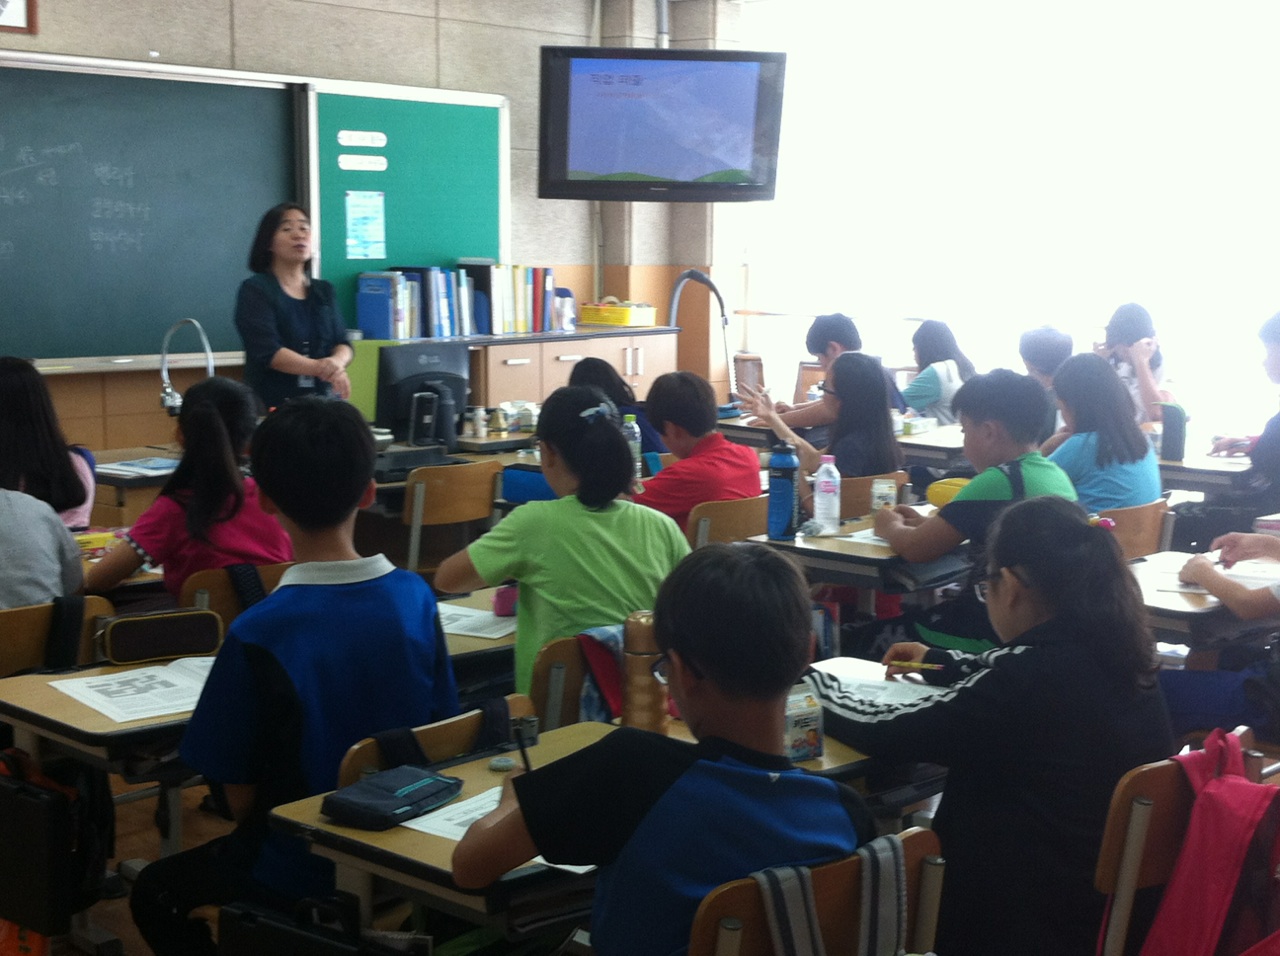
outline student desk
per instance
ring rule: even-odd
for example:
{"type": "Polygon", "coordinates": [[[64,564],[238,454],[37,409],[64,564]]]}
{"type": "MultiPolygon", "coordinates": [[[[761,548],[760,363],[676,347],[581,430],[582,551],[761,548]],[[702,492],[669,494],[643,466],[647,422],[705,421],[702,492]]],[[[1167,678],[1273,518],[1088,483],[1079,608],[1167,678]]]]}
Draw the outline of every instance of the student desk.
{"type": "Polygon", "coordinates": [[[1191,555],[1181,552],[1161,552],[1133,560],[1130,567],[1141,589],[1150,624],[1158,639],[1171,643],[1187,644],[1191,650],[1187,666],[1192,669],[1212,669],[1216,664],[1217,650],[1243,633],[1261,627],[1280,626],[1280,618],[1242,622],[1215,598],[1208,594],[1178,590],[1177,574],[1191,555]]]}
{"type": "Polygon", "coordinates": [[[1159,464],[1162,486],[1166,490],[1183,490],[1203,493],[1208,497],[1228,491],[1233,487],[1234,477],[1243,472],[1250,466],[1250,459],[1242,456],[1228,457],[1211,456],[1207,454],[1192,454],[1177,462],[1161,460],[1159,464]]]}
{"type": "Polygon", "coordinates": [[[936,468],[949,469],[962,464],[965,460],[963,452],[963,435],[960,424],[942,425],[929,431],[911,435],[898,435],[898,442],[904,453],[905,464],[936,468]]]}
{"type": "Polygon", "coordinates": [[[762,424],[748,424],[744,418],[720,419],[717,424],[717,430],[729,440],[735,443],[761,449],[768,449],[777,441],[777,437],[770,428],[762,424]]]}
{"type": "MultiPolygon", "coordinates": [[[[445,636],[454,671],[461,706],[465,709],[488,697],[501,696],[514,691],[514,633],[493,639],[452,634],[446,630],[445,636]]],[[[490,610],[496,588],[484,588],[465,596],[442,601],[442,605],[450,604],[486,610],[490,610]]]]}
{"type": "MultiPolygon", "coordinates": [[[[464,892],[453,885],[450,871],[454,841],[400,826],[384,831],[364,831],[328,823],[319,810],[323,795],[278,807],[272,811],[273,823],[310,841],[312,851],[336,862],[338,888],[353,892],[361,902],[362,917],[367,921],[376,881],[386,881],[432,906],[480,924],[499,924],[511,938],[561,921],[578,923],[590,909],[594,876],[575,876],[533,863],[515,870],[484,890],[464,892]]],[[[540,733],[538,744],[528,749],[532,766],[539,767],[594,743],[615,729],[610,724],[583,722],[540,733]]],[[[829,771],[826,775],[849,776],[864,771],[866,756],[827,737],[825,761],[808,761],[799,766],[829,771]]],[[[504,775],[488,770],[488,757],[447,768],[446,772],[465,781],[459,799],[466,799],[503,783],[504,775]]],[[[679,722],[673,722],[673,736],[690,740],[679,722]]]]}
{"type": "Polygon", "coordinates": [[[941,586],[957,579],[969,571],[969,563],[960,552],[953,552],[933,562],[911,563],[902,558],[887,544],[853,540],[847,535],[871,529],[875,522],[870,516],[843,522],[841,536],[798,536],[780,540],[771,539],[766,535],[753,536],[750,541],[766,544],[791,554],[812,578],[829,583],[852,585],[860,589],[860,610],[874,614],[874,590],[891,593],[908,593],[941,586]]]}
{"type": "MultiPolygon", "coordinates": [[[[130,527],[154,500],[159,490],[168,479],[169,475],[132,477],[128,478],[100,474],[95,476],[96,487],[91,522],[92,527],[130,527]]],[[[107,450],[95,452],[96,461],[101,464],[151,457],[167,457],[177,459],[182,456],[179,446],[170,444],[107,450]]]]}

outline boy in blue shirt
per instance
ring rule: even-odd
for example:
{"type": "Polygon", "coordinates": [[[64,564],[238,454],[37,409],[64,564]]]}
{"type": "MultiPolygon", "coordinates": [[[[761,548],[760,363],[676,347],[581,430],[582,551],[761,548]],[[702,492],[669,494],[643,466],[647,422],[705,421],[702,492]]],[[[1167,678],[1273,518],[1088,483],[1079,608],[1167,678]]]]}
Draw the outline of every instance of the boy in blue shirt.
{"type": "Polygon", "coordinates": [[[260,424],[251,444],[251,462],[264,510],[276,515],[292,539],[298,563],[286,571],[275,591],[233,621],[184,736],[180,752],[186,763],[210,780],[223,784],[238,827],[232,834],[148,865],[135,884],[131,904],[135,922],[157,956],[216,953],[206,923],[187,916],[197,906],[246,900],[283,908],[300,898],[333,892],[333,865],[309,853],[302,841],[268,829],[267,815],[274,806],[333,789],[343,754],[355,742],[385,729],[430,723],[458,713],[455,682],[433,593],[418,575],[395,567],[382,555],[363,559],[355,552],[352,535],[357,511],[374,500],[374,447],[368,427],[355,407],[342,402],[305,397],[288,403],[260,424]]]}
{"type": "Polygon", "coordinates": [[[460,887],[482,887],[540,853],[552,862],[600,866],[591,921],[592,947],[601,956],[684,952],[698,903],[716,886],[773,865],[819,863],[848,855],[874,833],[871,819],[859,797],[844,786],[792,767],[783,750],[785,698],[812,655],[810,606],[803,578],[790,560],[762,544],[709,545],[687,556],[664,581],[654,606],[655,637],[663,654],[654,667],[655,679],[667,684],[698,744],[692,745],[653,733],[623,727],[582,751],[506,781],[499,808],[474,824],[454,851],[452,876],[460,887]]]}

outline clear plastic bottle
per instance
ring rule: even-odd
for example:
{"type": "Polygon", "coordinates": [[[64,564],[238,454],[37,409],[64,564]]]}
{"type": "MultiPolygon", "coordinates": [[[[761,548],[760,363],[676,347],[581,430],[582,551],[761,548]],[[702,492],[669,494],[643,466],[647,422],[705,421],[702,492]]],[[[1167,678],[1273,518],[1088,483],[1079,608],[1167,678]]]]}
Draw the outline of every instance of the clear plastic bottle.
{"type": "Polygon", "coordinates": [[[814,518],[821,526],[823,534],[837,534],[840,528],[841,492],[841,476],[835,465],[835,458],[831,455],[822,455],[820,466],[815,474],[813,502],[814,518]]]}
{"type": "Polygon", "coordinates": [[[627,441],[630,448],[633,461],[633,472],[635,480],[640,480],[642,476],[642,442],[640,429],[635,414],[626,414],[622,428],[623,434],[627,441]]]}

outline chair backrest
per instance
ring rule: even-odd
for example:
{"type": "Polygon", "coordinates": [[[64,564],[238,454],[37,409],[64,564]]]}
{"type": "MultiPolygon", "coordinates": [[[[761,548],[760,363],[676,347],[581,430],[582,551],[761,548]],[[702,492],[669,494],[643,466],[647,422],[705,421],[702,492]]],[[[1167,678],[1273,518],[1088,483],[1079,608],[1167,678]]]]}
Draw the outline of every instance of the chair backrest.
{"type": "MultiPolygon", "coordinates": [[[[1115,894],[1109,917],[1104,955],[1123,953],[1134,892],[1139,889],[1167,884],[1172,874],[1189,824],[1195,794],[1185,773],[1175,760],[1168,759],[1142,765],[1126,773],[1117,784],[1110,803],[1094,877],[1095,888],[1106,895],[1115,894]]],[[[1260,779],[1262,756],[1252,749],[1255,737],[1248,727],[1239,727],[1234,731],[1246,753],[1246,776],[1255,783],[1260,779]]]]}
{"type": "MultiPolygon", "coordinates": [[[[660,654],[654,637],[652,611],[634,611],[624,623],[621,721],[623,725],[664,732],[667,714],[667,691],[652,675],[652,664],[660,654]]],[[[542,729],[552,729],[579,722],[581,689],[587,675],[588,665],[576,635],[551,641],[539,648],[532,671],[530,695],[542,729]]]]}
{"type": "MultiPolygon", "coordinates": [[[[0,678],[28,669],[43,667],[45,658],[45,647],[53,618],[54,604],[48,603],[0,610],[0,678]]],[[[93,643],[95,618],[113,615],[113,605],[106,598],[91,595],[85,597],[84,610],[77,664],[91,664],[95,658],[93,643]]]]}
{"type": "Polygon", "coordinates": [[[742,541],[751,536],[767,533],[768,496],[759,496],[752,498],[704,502],[694,506],[690,512],[686,527],[686,534],[692,548],[697,548],[709,543],[742,541]]]}
{"type": "Polygon", "coordinates": [[[1126,560],[1130,560],[1167,549],[1172,536],[1174,514],[1163,498],[1147,504],[1125,508],[1103,510],[1098,512],[1099,517],[1109,518],[1115,522],[1114,533],[1126,560]]]}
{"type": "MultiPolygon", "coordinates": [[[[464,755],[473,750],[478,735],[483,725],[483,712],[477,709],[429,724],[414,728],[414,735],[426,756],[433,763],[464,755]]],[[[349,747],[339,767],[337,786],[342,787],[357,782],[364,772],[385,769],[383,755],[376,739],[366,738],[349,747]]],[[[510,717],[534,716],[534,709],[528,696],[513,693],[506,696],[510,717]]]]}
{"type": "Polygon", "coordinates": [[[871,492],[872,482],[878,479],[893,479],[899,492],[909,479],[907,471],[896,471],[879,475],[847,478],[842,479],[840,504],[842,520],[868,515],[871,510],[871,492]]]}
{"type": "Polygon", "coordinates": [[[736,389],[746,385],[754,389],[760,389],[764,387],[765,383],[762,358],[759,354],[747,352],[736,352],[733,358],[734,364],[734,384],[736,389]]]}
{"type": "MultiPolygon", "coordinates": [[[[497,489],[496,484],[502,471],[502,462],[495,460],[419,467],[410,472],[406,480],[402,520],[410,529],[407,565],[411,570],[421,570],[421,529],[425,526],[457,525],[462,526],[474,521],[486,520],[492,516],[497,489]]],[[[449,554],[469,543],[469,537],[463,533],[456,547],[449,548],[449,554]]]]}
{"type": "MultiPolygon", "coordinates": [[[[221,617],[224,631],[239,614],[245,609],[233,585],[230,575],[225,568],[215,568],[197,572],[189,576],[183,583],[178,602],[180,607],[204,607],[214,611],[221,617]]],[[[295,562],[283,562],[275,564],[256,566],[264,589],[268,594],[277,586],[282,575],[295,562]]]]}
{"type": "Polygon", "coordinates": [[[820,365],[814,362],[801,361],[798,366],[797,378],[793,400],[793,405],[808,401],[808,392],[811,387],[821,384],[825,379],[827,374],[820,365]]]}
{"type": "MultiPolygon", "coordinates": [[[[760,890],[754,878],[746,878],[723,884],[705,897],[697,911],[692,928],[688,956],[713,956],[723,951],[717,948],[723,921],[737,920],[742,930],[725,932],[726,937],[736,935],[736,947],[729,950],[740,956],[773,956],[773,945],[760,890]]],[[[858,953],[861,922],[860,905],[863,875],[860,858],[854,855],[811,868],[814,901],[826,953],[858,953]]],[[[939,856],[939,841],[931,830],[912,828],[901,834],[906,865],[907,922],[910,932],[907,951],[920,953],[931,947],[938,901],[928,878],[941,870],[925,858],[939,856]],[[922,883],[929,886],[922,895],[922,883]]]]}

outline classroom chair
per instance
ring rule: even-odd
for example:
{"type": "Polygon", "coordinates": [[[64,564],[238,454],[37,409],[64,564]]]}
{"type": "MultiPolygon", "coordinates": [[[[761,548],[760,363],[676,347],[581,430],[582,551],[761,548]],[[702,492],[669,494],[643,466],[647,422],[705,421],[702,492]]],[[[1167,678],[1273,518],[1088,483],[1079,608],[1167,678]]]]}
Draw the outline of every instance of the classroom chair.
{"type": "Polygon", "coordinates": [[[797,378],[793,400],[793,404],[800,404],[808,401],[808,392],[811,387],[821,385],[825,379],[827,374],[818,363],[805,361],[801,361],[798,366],[797,378]]]}
{"type": "MultiPolygon", "coordinates": [[[[229,571],[225,568],[202,570],[191,575],[184,581],[178,603],[180,607],[200,607],[215,611],[222,619],[224,631],[229,628],[232,622],[246,607],[229,571]]],[[[256,566],[262,589],[267,595],[274,590],[285,570],[292,566],[294,562],[284,562],[275,564],[256,566]]]]}
{"type": "MultiPolygon", "coordinates": [[[[723,953],[733,953],[737,956],[772,956],[775,951],[761,891],[755,879],[749,877],[723,884],[705,897],[695,915],[687,956],[718,956],[723,953]]],[[[862,914],[863,868],[861,859],[855,854],[811,868],[814,907],[824,947],[827,954],[858,953],[861,926],[871,916],[862,914]]],[[[913,827],[901,834],[906,873],[908,952],[927,952],[933,945],[943,871],[938,838],[932,831],[913,827]]]]}
{"type": "MultiPolygon", "coordinates": [[[[54,616],[54,603],[47,603],[0,610],[0,679],[24,670],[45,667],[46,646],[54,616]]],[[[79,646],[76,656],[76,664],[90,664],[96,658],[93,643],[96,619],[114,614],[114,607],[105,597],[85,596],[79,646]]]]}
{"type": "Polygon", "coordinates": [[[871,476],[843,478],[841,482],[840,515],[842,520],[869,515],[871,511],[871,492],[872,482],[878,479],[891,479],[895,481],[898,494],[909,479],[907,471],[899,471],[871,476]]]}
{"type": "Polygon", "coordinates": [[[741,351],[734,354],[734,377],[735,389],[739,389],[745,385],[755,390],[759,390],[765,388],[765,382],[762,358],[759,354],[741,351]]]}
{"type": "MultiPolygon", "coordinates": [[[[414,735],[429,760],[434,763],[465,755],[472,751],[483,724],[483,711],[475,709],[429,724],[414,728],[414,735]]],[[[382,753],[376,738],[369,737],[353,744],[345,754],[339,768],[337,786],[342,787],[357,782],[365,772],[386,769],[382,753]]],[[[515,693],[505,696],[510,717],[534,716],[533,702],[526,695],[515,693]]]]}
{"type": "Polygon", "coordinates": [[[502,464],[496,460],[420,467],[411,471],[406,480],[402,520],[410,529],[406,567],[430,579],[443,559],[464,547],[477,537],[472,523],[489,520],[492,516],[502,464]],[[424,556],[422,529],[428,527],[453,526],[454,537],[432,540],[424,556]]]}
{"type": "MultiPolygon", "coordinates": [[[[667,690],[652,675],[652,665],[660,655],[654,635],[651,611],[637,611],[628,616],[623,629],[623,664],[618,675],[622,698],[621,724],[665,733],[667,706],[667,690]]],[[[540,729],[549,730],[579,722],[579,702],[588,667],[578,636],[552,640],[539,649],[533,668],[530,696],[540,720],[540,729]]]]}
{"type": "Polygon", "coordinates": [[[766,534],[767,527],[768,495],[751,498],[704,502],[691,509],[686,526],[686,535],[692,548],[699,548],[709,543],[742,541],[753,535],[766,534]]]}
{"type": "MultiPolygon", "coordinates": [[[[1195,793],[1182,768],[1172,758],[1139,766],[1125,774],[1116,785],[1110,804],[1094,878],[1095,889],[1113,896],[1107,918],[1102,956],[1118,956],[1125,951],[1136,890],[1165,885],[1172,875],[1189,823],[1195,793]]],[[[1245,777],[1253,782],[1261,781],[1263,756],[1255,750],[1252,729],[1241,726],[1233,730],[1245,752],[1245,777]]]]}
{"type": "Polygon", "coordinates": [[[1115,522],[1114,533],[1126,561],[1158,552],[1169,550],[1171,545],[1175,515],[1168,507],[1167,502],[1162,498],[1148,504],[1124,508],[1102,510],[1097,513],[1100,518],[1108,518],[1115,522]]]}

